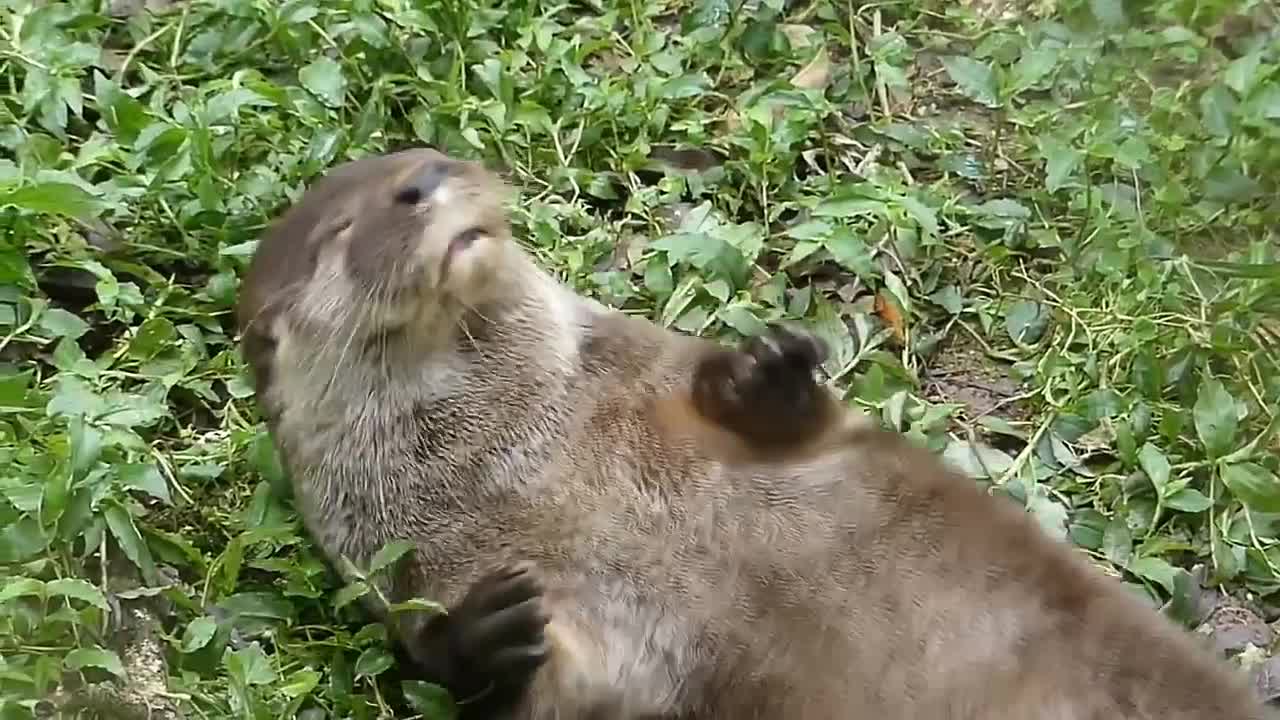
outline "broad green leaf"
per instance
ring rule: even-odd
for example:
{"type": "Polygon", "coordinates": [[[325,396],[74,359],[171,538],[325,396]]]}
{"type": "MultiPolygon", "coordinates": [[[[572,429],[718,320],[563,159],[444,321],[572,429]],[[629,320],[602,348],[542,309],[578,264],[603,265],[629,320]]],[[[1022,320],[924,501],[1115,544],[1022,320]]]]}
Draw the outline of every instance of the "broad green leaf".
{"type": "Polygon", "coordinates": [[[1164,453],[1157,447],[1151,443],[1145,443],[1139,451],[1138,456],[1139,463],[1144,472],[1151,481],[1158,495],[1162,497],[1170,479],[1171,467],[1164,453]]]}
{"type": "Polygon", "coordinates": [[[1264,467],[1251,461],[1225,465],[1220,468],[1220,475],[1224,483],[1234,496],[1253,512],[1280,513],[1280,479],[1264,467]]]}
{"type": "Polygon", "coordinates": [[[660,92],[663,97],[671,100],[696,97],[705,93],[710,83],[710,79],[704,73],[689,73],[672,78],[664,83],[660,92]]]}
{"type": "Polygon", "coordinates": [[[1236,59],[1229,64],[1222,77],[1225,84],[1242,97],[1247,96],[1261,78],[1259,71],[1261,67],[1262,55],[1261,50],[1256,50],[1236,59]]]}
{"type": "Polygon", "coordinates": [[[1068,143],[1050,135],[1039,139],[1039,151],[1046,163],[1045,170],[1045,188],[1051,193],[1056,192],[1065,186],[1081,163],[1083,156],[1082,152],[1068,143]]]}
{"type": "Polygon", "coordinates": [[[45,583],[37,579],[24,577],[15,577],[8,580],[0,591],[0,604],[18,597],[43,597],[45,583]]]}
{"type": "Polygon", "coordinates": [[[298,698],[309,694],[318,684],[321,676],[319,672],[309,668],[305,668],[290,675],[288,679],[280,688],[280,692],[290,698],[298,698]]]}
{"type": "Polygon", "coordinates": [[[144,578],[149,580],[154,577],[155,570],[150,552],[138,531],[131,517],[122,505],[112,503],[106,507],[104,514],[107,525],[116,539],[125,555],[142,571],[144,578]]]}
{"type": "Polygon", "coordinates": [[[152,463],[130,463],[115,466],[120,483],[127,488],[142,491],[168,504],[172,504],[167,481],[156,465],[152,463]]]}
{"type": "Polygon", "coordinates": [[[1036,485],[1028,496],[1026,506],[1031,515],[1039,524],[1046,534],[1055,539],[1065,540],[1067,535],[1067,511],[1063,504],[1055,498],[1041,485],[1036,485]]]}
{"type": "Polygon", "coordinates": [[[102,592],[95,586],[83,580],[74,578],[65,578],[49,581],[46,585],[46,595],[51,598],[56,597],[64,597],[82,601],[104,610],[108,610],[108,604],[102,592]]]}
{"type": "Polygon", "coordinates": [[[1047,46],[1042,46],[1025,51],[1013,67],[1011,73],[1010,88],[1013,93],[1020,92],[1037,84],[1054,70],[1058,63],[1060,52],[1058,48],[1047,46]]]}
{"type": "Polygon", "coordinates": [[[1140,557],[1133,560],[1127,568],[1136,575],[1159,585],[1168,593],[1172,593],[1176,590],[1174,583],[1178,570],[1166,561],[1156,557],[1140,557]]]}
{"type": "Polygon", "coordinates": [[[1095,18],[1103,28],[1109,31],[1118,31],[1127,26],[1127,17],[1124,9],[1123,0],[1089,0],[1089,6],[1095,18]]]}
{"type": "Polygon", "coordinates": [[[358,658],[355,665],[355,673],[357,677],[376,677],[390,668],[393,663],[393,658],[384,647],[375,645],[364,650],[358,658]]]}
{"type": "Polygon", "coordinates": [[[1186,627],[1192,628],[1202,620],[1206,611],[1203,589],[1201,585],[1203,573],[1203,567],[1194,574],[1183,569],[1176,570],[1174,577],[1174,589],[1169,602],[1163,610],[1165,614],[1186,627]]]}
{"type": "Polygon", "coordinates": [[[876,272],[872,250],[867,244],[864,238],[860,237],[846,227],[841,227],[836,229],[822,240],[822,245],[832,256],[840,266],[864,278],[871,278],[875,276],[876,272]]]}
{"type": "Polygon", "coordinates": [[[72,651],[64,657],[63,664],[68,670],[77,671],[87,667],[93,667],[108,671],[122,680],[128,679],[122,663],[118,655],[113,651],[94,647],[96,648],[80,648],[72,651]]]}
{"type": "Polygon", "coordinates": [[[217,631],[217,623],[213,617],[205,615],[195,619],[186,626],[181,637],[180,648],[181,652],[185,654],[194,653],[207,645],[217,631]]]}
{"type": "Polygon", "coordinates": [[[452,720],[458,716],[458,708],[450,693],[443,687],[435,684],[414,680],[406,680],[401,683],[402,691],[409,705],[426,720],[452,720]]]}
{"type": "Polygon", "coordinates": [[[71,468],[73,475],[76,479],[82,478],[98,461],[102,452],[104,441],[103,434],[96,428],[86,422],[84,416],[76,415],[69,422],[69,433],[71,457],[71,468]]]}
{"type": "Polygon", "coordinates": [[[294,607],[288,600],[276,594],[268,592],[240,592],[221,601],[217,604],[231,616],[233,620],[238,620],[243,617],[279,621],[287,621],[294,612],[294,607]]]}
{"type": "Polygon", "coordinates": [[[229,653],[225,656],[224,665],[231,676],[245,686],[254,685],[269,685],[277,679],[277,674],[272,662],[266,655],[258,642],[254,641],[246,647],[229,653]]]}
{"type": "Polygon", "coordinates": [[[1210,499],[1199,491],[1192,488],[1183,488],[1165,499],[1165,507],[1184,512],[1196,513],[1204,511],[1211,507],[1212,503],[1210,499]]]}
{"type": "Polygon", "coordinates": [[[1049,320],[1049,314],[1045,306],[1033,301],[1025,300],[1019,300],[1011,307],[1006,316],[1005,326],[1010,338],[1021,344],[1035,344],[1042,336],[1049,320]]]}
{"type": "Polygon", "coordinates": [[[377,551],[371,560],[367,575],[371,576],[383,569],[393,564],[416,547],[413,542],[405,540],[392,540],[377,551]]]}
{"type": "Polygon", "coordinates": [[[341,609],[352,602],[362,597],[370,591],[370,587],[366,581],[358,580],[344,587],[335,594],[333,600],[333,606],[335,610],[341,609]]]}
{"type": "Polygon", "coordinates": [[[77,185],[59,182],[49,182],[12,189],[0,189],[0,209],[14,207],[36,213],[58,215],[81,219],[94,216],[101,211],[102,205],[96,198],[77,185]]]}
{"type": "Polygon", "coordinates": [[[165,318],[158,317],[146,320],[137,329],[129,348],[131,355],[141,359],[149,359],[164,350],[169,348],[177,337],[177,332],[172,322],[165,318]]]}
{"type": "Polygon", "coordinates": [[[974,444],[967,441],[960,440],[949,442],[943,453],[944,459],[957,469],[975,479],[997,479],[1013,465],[1013,458],[1001,450],[979,443],[974,444]]]}
{"type": "Polygon", "coordinates": [[[346,87],[346,80],[341,65],[330,58],[319,58],[302,68],[299,72],[299,80],[303,86],[325,104],[332,108],[337,108],[343,106],[346,87]]]}
{"type": "Polygon", "coordinates": [[[947,73],[963,94],[978,103],[996,108],[1000,105],[995,71],[990,65],[964,56],[948,56],[941,59],[942,63],[947,73]]]}
{"type": "Polygon", "coordinates": [[[1103,535],[1103,544],[1102,549],[1105,556],[1114,564],[1119,567],[1124,568],[1128,566],[1132,558],[1132,536],[1127,525],[1118,514],[1107,523],[1103,535]]]}
{"type": "Polygon", "coordinates": [[[1200,384],[1197,398],[1193,410],[1194,424],[1200,439],[1211,458],[1221,457],[1230,451],[1234,445],[1237,428],[1237,413],[1235,400],[1222,383],[1215,378],[1206,375],[1200,384]]]}
{"type": "Polygon", "coordinates": [[[74,314],[59,308],[50,308],[40,315],[39,324],[42,329],[56,337],[64,337],[72,339],[77,339],[84,335],[89,329],[89,324],[74,314]]]}
{"type": "Polygon", "coordinates": [[[0,530],[0,562],[7,563],[27,561],[48,548],[48,539],[39,521],[29,515],[23,515],[0,530]]]}

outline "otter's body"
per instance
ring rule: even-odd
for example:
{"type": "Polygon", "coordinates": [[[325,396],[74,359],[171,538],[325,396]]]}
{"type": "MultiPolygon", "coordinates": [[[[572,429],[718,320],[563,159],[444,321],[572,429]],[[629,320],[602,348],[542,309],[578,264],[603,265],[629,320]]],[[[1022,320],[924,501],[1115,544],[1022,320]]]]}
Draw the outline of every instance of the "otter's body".
{"type": "Polygon", "coordinates": [[[322,550],[363,565],[388,540],[412,539],[418,552],[388,590],[395,600],[421,596],[452,605],[491,567],[528,561],[544,579],[547,656],[514,711],[514,717],[995,719],[1210,718],[1233,720],[1265,717],[1244,686],[1177,629],[1039,530],[1019,509],[987,495],[896,435],[868,429],[850,433],[847,442],[767,461],[714,452],[657,398],[689,395],[692,369],[720,348],[712,341],[681,336],[578,296],[535,265],[509,237],[498,184],[483,171],[427,150],[348,163],[310,190],[263,241],[245,283],[241,308],[246,355],[257,375],[259,398],[294,484],[299,508],[322,550]]]}

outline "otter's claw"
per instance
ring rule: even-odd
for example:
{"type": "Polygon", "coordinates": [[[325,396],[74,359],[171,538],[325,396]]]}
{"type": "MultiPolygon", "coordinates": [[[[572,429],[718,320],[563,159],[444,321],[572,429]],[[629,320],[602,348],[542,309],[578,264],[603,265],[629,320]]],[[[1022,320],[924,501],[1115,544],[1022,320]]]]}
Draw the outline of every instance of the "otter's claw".
{"type": "Polygon", "coordinates": [[[542,604],[543,585],[532,567],[524,563],[500,568],[477,581],[455,609],[451,611],[450,652],[458,663],[470,672],[506,686],[522,685],[543,662],[547,653],[544,632],[548,619],[542,604]]]}
{"type": "Polygon", "coordinates": [[[763,334],[748,339],[740,349],[713,354],[702,361],[694,372],[693,397],[699,412],[753,444],[771,445],[800,442],[816,431],[815,426],[822,419],[822,389],[812,373],[825,360],[828,350],[824,342],[812,335],[773,325],[763,334]]]}
{"type": "Polygon", "coordinates": [[[462,706],[462,718],[481,718],[518,704],[536,672],[546,660],[548,651],[545,639],[545,628],[549,619],[543,606],[543,585],[534,568],[526,563],[501,566],[473,583],[461,600],[444,615],[438,616],[425,627],[409,650],[420,678],[444,686],[462,706]]]}

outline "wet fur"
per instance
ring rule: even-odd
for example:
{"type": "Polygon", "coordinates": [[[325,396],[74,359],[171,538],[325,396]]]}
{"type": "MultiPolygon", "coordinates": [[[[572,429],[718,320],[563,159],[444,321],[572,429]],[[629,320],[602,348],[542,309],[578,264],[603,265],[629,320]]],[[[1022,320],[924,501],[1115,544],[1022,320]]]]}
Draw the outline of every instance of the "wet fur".
{"type": "MultiPolygon", "coordinates": [[[[388,540],[410,538],[418,550],[387,591],[397,600],[420,595],[456,606],[492,568],[528,561],[541,577],[547,654],[510,715],[523,718],[833,718],[924,719],[1264,718],[1245,685],[1200,647],[1065,545],[1051,541],[1015,505],[993,498],[896,434],[841,425],[838,443],[821,426],[806,450],[770,458],[697,407],[693,370],[721,349],[712,342],[675,334],[572,293],[515,246],[493,204],[500,186],[473,167],[450,179],[452,203],[409,217],[385,200],[412,169],[441,159],[420,150],[349,164],[318,184],[264,238],[241,292],[244,351],[257,376],[259,400],[295,485],[298,505],[321,549],[362,564],[388,540]],[[341,274],[363,252],[364,266],[398,273],[391,234],[415,225],[480,221],[501,243],[491,282],[465,304],[441,292],[421,317],[385,336],[370,331],[368,302],[381,290],[341,274]],[[357,222],[347,237],[316,232],[339,217],[357,222]]],[[[401,638],[430,637],[420,620],[399,627],[401,638]]]]}

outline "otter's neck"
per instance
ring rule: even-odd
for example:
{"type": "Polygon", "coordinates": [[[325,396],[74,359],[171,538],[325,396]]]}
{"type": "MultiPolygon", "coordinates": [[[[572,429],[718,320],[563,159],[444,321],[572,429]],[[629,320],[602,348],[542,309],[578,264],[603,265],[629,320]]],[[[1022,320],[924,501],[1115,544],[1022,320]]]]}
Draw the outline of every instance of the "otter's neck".
{"type": "MultiPolygon", "coordinates": [[[[357,352],[332,349],[295,353],[293,371],[280,370],[271,393],[276,412],[273,431],[293,474],[319,496],[356,491],[371,497],[392,497],[405,493],[453,502],[478,492],[511,490],[529,479],[564,435],[563,426],[572,403],[565,400],[578,375],[581,326],[589,306],[525,257],[503,293],[457,317],[447,342],[418,346],[405,337],[403,342],[357,352]]],[[[372,512],[394,514],[394,503],[372,512]]]]}

